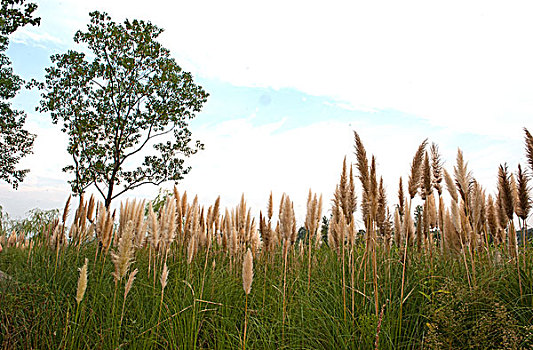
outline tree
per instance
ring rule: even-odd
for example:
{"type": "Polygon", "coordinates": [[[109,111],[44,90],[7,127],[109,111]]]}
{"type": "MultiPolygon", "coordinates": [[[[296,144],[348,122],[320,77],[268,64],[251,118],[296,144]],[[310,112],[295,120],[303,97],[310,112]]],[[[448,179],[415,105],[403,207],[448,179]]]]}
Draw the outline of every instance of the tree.
{"type": "Polygon", "coordinates": [[[24,4],[25,0],[1,0],[0,15],[0,179],[10,184],[16,189],[29,170],[16,168],[21,158],[31,153],[35,136],[23,128],[27,115],[22,111],[12,109],[12,105],[8,101],[16,95],[24,82],[20,77],[13,73],[11,62],[5,53],[9,44],[9,35],[13,33],[19,28],[28,24],[39,25],[41,19],[31,17],[38,6],[32,3],[24,4]]]}
{"type": "Polygon", "coordinates": [[[117,24],[107,14],[95,11],[90,14],[91,20],[86,32],[78,31],[74,37],[74,42],[86,44],[95,57],[89,62],[84,53],[72,51],[50,57],[53,65],[46,69],[45,83],[34,82],[43,92],[38,112],[51,112],[53,124],[62,123],[62,131],[69,135],[68,153],[72,156],[73,163],[65,167],[63,171],[74,174],[74,178],[69,181],[74,194],[82,194],[91,184],[101,194],[108,208],[111,201],[123,193],[148,183],[157,185],[170,180],[176,182],[189,172],[190,167],[184,167],[184,157],[188,157],[204,147],[199,141],[191,142],[191,133],[188,129],[188,120],[195,117],[195,112],[199,112],[209,96],[200,86],[194,84],[190,73],[184,72],[170,56],[170,52],[155,40],[164,31],[149,22],[135,20],[117,24]],[[146,152],[152,145],[153,153],[146,152]]]}

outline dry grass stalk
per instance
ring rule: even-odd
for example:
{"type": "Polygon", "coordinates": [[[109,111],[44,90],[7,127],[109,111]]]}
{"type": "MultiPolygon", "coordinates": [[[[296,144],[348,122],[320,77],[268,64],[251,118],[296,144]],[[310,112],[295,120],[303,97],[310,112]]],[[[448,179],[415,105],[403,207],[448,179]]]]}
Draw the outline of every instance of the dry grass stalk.
{"type": "Polygon", "coordinates": [[[355,147],[355,151],[357,162],[356,166],[359,174],[359,178],[362,186],[362,207],[361,205],[363,220],[366,223],[370,214],[369,201],[370,194],[371,190],[370,188],[371,184],[367,154],[363,144],[358,134],[354,130],[355,147]]]}
{"type": "Polygon", "coordinates": [[[427,138],[419,146],[413,158],[411,165],[411,172],[408,181],[408,192],[412,200],[415,196],[419,187],[420,180],[424,158],[424,154],[427,143],[427,138]]]}
{"type": "Polygon", "coordinates": [[[377,174],[376,161],[373,155],[371,159],[370,174],[370,187],[369,196],[367,197],[370,217],[370,221],[375,221],[377,216],[378,204],[379,194],[379,190],[377,178],[377,174]]]}
{"type": "Polygon", "coordinates": [[[533,137],[530,133],[526,128],[524,128],[525,136],[526,155],[527,157],[530,168],[533,172],[533,137]]]}
{"type": "Polygon", "coordinates": [[[467,163],[465,163],[462,151],[458,148],[457,157],[457,164],[454,168],[455,182],[459,193],[465,204],[466,209],[469,210],[470,196],[471,191],[474,181],[472,174],[467,168],[467,163]]]}
{"type": "Polygon", "coordinates": [[[527,241],[526,237],[527,229],[527,221],[532,204],[530,196],[530,189],[528,183],[529,179],[526,173],[522,171],[520,164],[518,165],[517,182],[517,194],[516,213],[519,218],[522,219],[522,240],[525,252],[527,241]]]}
{"type": "Polygon", "coordinates": [[[259,223],[259,229],[260,231],[263,244],[263,248],[264,252],[269,252],[270,250],[272,239],[272,233],[267,224],[265,218],[262,213],[263,212],[260,212],[259,223]]]}
{"type": "Polygon", "coordinates": [[[447,169],[443,169],[444,171],[444,177],[446,184],[446,186],[450,195],[451,196],[453,201],[457,202],[458,200],[458,196],[456,186],[451,176],[446,170],[447,169]]]}
{"type": "Polygon", "coordinates": [[[136,276],[138,272],[138,271],[137,267],[134,271],[129,274],[128,280],[125,286],[124,299],[125,300],[131,289],[136,276]]]}
{"type": "Polygon", "coordinates": [[[273,195],[271,190],[268,202],[267,213],[269,222],[272,218],[273,214],[273,195]]]}
{"type": "Polygon", "coordinates": [[[413,240],[413,236],[415,231],[414,223],[412,217],[410,213],[410,206],[406,198],[405,202],[405,206],[406,212],[405,212],[402,224],[402,231],[404,239],[406,240],[406,244],[411,245],[412,245],[413,240]]]}
{"type": "Polygon", "coordinates": [[[115,213],[111,214],[105,207],[102,203],[98,203],[98,213],[96,223],[96,233],[98,241],[100,245],[104,250],[106,255],[113,239],[114,231],[113,225],[115,217],[115,213]]]}
{"type": "Polygon", "coordinates": [[[150,247],[156,252],[159,251],[160,243],[159,225],[157,217],[153,209],[151,201],[148,204],[148,230],[150,243],[150,247]]]}
{"type": "MultiPolygon", "coordinates": [[[[197,238],[196,235],[193,235],[189,241],[187,252],[187,263],[190,265],[192,262],[197,252],[198,248],[197,238]]],[[[234,229],[233,232],[235,232],[234,229]]]]}
{"type": "Polygon", "coordinates": [[[525,222],[529,215],[530,210],[532,205],[530,195],[529,179],[526,173],[522,169],[520,164],[518,165],[517,182],[517,195],[516,212],[517,216],[521,218],[525,222]]]}
{"type": "Polygon", "coordinates": [[[77,305],[79,305],[83,299],[86,289],[88,280],[87,276],[88,270],[88,260],[89,259],[85,258],[85,262],[82,268],[79,269],[80,272],[78,282],[76,294],[76,299],[77,305]]]}
{"type": "Polygon", "coordinates": [[[428,220],[429,228],[436,228],[438,225],[438,215],[436,206],[435,197],[433,193],[432,193],[427,197],[428,209],[428,220]]]}
{"type": "Polygon", "coordinates": [[[79,246],[85,239],[86,234],[88,229],[86,226],[87,216],[87,207],[84,201],[84,195],[81,193],[78,208],[76,209],[74,219],[69,231],[69,235],[71,242],[79,247],[79,246]]]}
{"type": "Polygon", "coordinates": [[[247,300],[250,293],[253,280],[253,257],[252,253],[249,248],[245,255],[243,263],[243,269],[242,273],[243,279],[243,287],[245,294],[245,320],[243,340],[243,349],[247,348],[246,347],[247,325],[247,300]]]}
{"type": "Polygon", "coordinates": [[[401,247],[402,222],[401,224],[401,221],[399,208],[395,208],[394,221],[394,240],[397,246],[401,247]]]}
{"type": "Polygon", "coordinates": [[[119,219],[119,225],[118,229],[116,233],[117,237],[114,243],[115,247],[122,236],[126,227],[127,222],[130,221],[132,222],[134,242],[137,247],[141,247],[144,242],[146,235],[146,225],[144,218],[145,201],[137,201],[135,200],[131,201],[127,200],[126,202],[120,204],[119,219]]]}
{"type": "Polygon", "coordinates": [[[129,274],[128,280],[125,286],[122,309],[120,321],[119,325],[121,326],[123,322],[124,313],[125,309],[125,304],[127,296],[129,293],[131,289],[136,276],[138,272],[137,268],[129,274]]]}
{"type": "Polygon", "coordinates": [[[515,204],[515,196],[513,192],[511,176],[508,172],[507,164],[505,164],[500,166],[498,172],[498,189],[500,200],[501,209],[505,217],[505,225],[508,229],[508,242],[509,254],[514,257],[516,257],[517,244],[516,239],[516,234],[514,230],[513,220],[515,204]]]}
{"type": "Polygon", "coordinates": [[[497,216],[498,215],[496,209],[492,195],[489,195],[487,201],[486,207],[487,219],[487,224],[489,231],[490,234],[496,243],[502,243],[500,242],[499,241],[499,222],[497,216]]]}
{"type": "Polygon", "coordinates": [[[500,242],[505,243],[507,242],[506,230],[508,222],[506,211],[504,205],[502,196],[500,192],[501,191],[498,191],[497,200],[496,198],[497,210],[497,215],[500,231],[499,229],[500,242]]]}
{"type": "Polygon", "coordinates": [[[295,217],[292,203],[289,196],[283,193],[283,203],[280,209],[280,231],[283,239],[284,247],[284,260],[288,249],[293,241],[293,231],[295,231],[294,222],[294,217],[295,217]]]}
{"type": "Polygon", "coordinates": [[[119,241],[117,251],[111,253],[112,260],[116,270],[112,273],[116,284],[126,275],[133,260],[134,254],[134,246],[133,242],[134,236],[133,227],[133,223],[130,219],[126,224],[123,234],[119,241]]]}
{"type": "Polygon", "coordinates": [[[498,173],[498,188],[500,196],[502,200],[502,205],[506,216],[506,220],[508,221],[512,220],[514,212],[514,206],[515,196],[513,193],[510,174],[508,173],[508,169],[506,164],[500,165],[498,173]]]}
{"type": "Polygon", "coordinates": [[[376,333],[374,345],[375,350],[379,350],[379,333],[380,335],[382,321],[384,314],[385,307],[388,300],[387,301],[384,305],[383,303],[383,305],[380,312],[377,325],[376,333]]]}
{"type": "MultiPolygon", "coordinates": [[[[167,253],[171,245],[174,241],[176,234],[176,218],[177,220],[176,209],[177,204],[175,198],[176,197],[167,197],[164,204],[159,211],[159,232],[160,240],[159,245],[160,251],[167,253]]],[[[198,210],[195,207],[194,210],[198,210]]]]}
{"type": "Polygon", "coordinates": [[[432,162],[431,160],[431,165],[433,172],[433,186],[437,191],[439,196],[443,195],[442,194],[442,187],[441,183],[443,179],[442,164],[441,157],[439,152],[438,145],[432,142],[430,149],[431,155],[432,162]]]}
{"type": "Polygon", "coordinates": [[[421,191],[421,199],[425,200],[432,194],[433,190],[433,186],[432,171],[428,153],[426,151],[422,167],[420,187],[421,191]]]}
{"type": "Polygon", "coordinates": [[[161,275],[160,280],[162,291],[165,289],[168,281],[168,276],[169,270],[166,263],[165,261],[161,275]]]}
{"type": "Polygon", "coordinates": [[[380,178],[378,193],[378,207],[376,220],[379,233],[384,238],[384,242],[386,250],[388,250],[391,242],[392,227],[391,220],[387,203],[387,198],[385,190],[383,183],[383,178],[380,178]]]}
{"type": "Polygon", "coordinates": [[[480,239],[483,234],[484,229],[486,221],[486,200],[485,191],[479,183],[475,182],[474,183],[472,191],[471,220],[473,229],[472,234],[470,241],[473,242],[480,243],[480,239]]]}
{"type": "Polygon", "coordinates": [[[313,239],[317,247],[319,243],[318,232],[322,208],[322,195],[318,200],[316,194],[313,195],[310,188],[309,192],[307,204],[307,211],[305,223],[305,227],[308,234],[308,289],[310,288],[311,270],[311,254],[312,250],[311,248],[313,239]]]}
{"type": "Polygon", "coordinates": [[[400,217],[401,220],[405,212],[405,207],[404,209],[405,202],[405,198],[402,181],[402,177],[400,177],[399,180],[398,198],[399,202],[398,207],[398,213],[400,217]]]}
{"type": "Polygon", "coordinates": [[[243,263],[243,269],[242,273],[243,279],[243,288],[246,295],[250,294],[253,280],[253,256],[251,251],[249,247],[245,255],[243,263]]]}
{"type": "Polygon", "coordinates": [[[164,295],[164,291],[167,284],[168,274],[168,270],[166,262],[165,261],[163,268],[160,280],[162,287],[161,289],[160,304],[158,315],[158,322],[156,328],[156,339],[157,337],[159,323],[159,320],[161,316],[162,307],[164,295]]]}
{"type": "Polygon", "coordinates": [[[65,224],[70,211],[70,207],[71,197],[72,197],[70,194],[65,205],[62,217],[62,223],[65,224]]]}

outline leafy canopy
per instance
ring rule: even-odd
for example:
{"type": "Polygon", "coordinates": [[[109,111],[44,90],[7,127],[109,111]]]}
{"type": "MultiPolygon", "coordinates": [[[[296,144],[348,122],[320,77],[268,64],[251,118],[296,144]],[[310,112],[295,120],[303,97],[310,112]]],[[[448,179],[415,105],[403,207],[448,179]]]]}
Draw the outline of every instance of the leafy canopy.
{"type": "Polygon", "coordinates": [[[167,180],[178,182],[191,168],[184,166],[184,157],[188,157],[204,147],[199,141],[192,142],[187,122],[200,111],[208,96],[202,88],[194,83],[190,73],[184,72],[170,56],[170,52],[156,40],[163,30],[148,22],[135,20],[117,24],[106,13],[95,12],[90,13],[91,20],[86,32],[78,31],[73,40],[79,44],[86,44],[92,53],[90,59],[82,52],[70,51],[50,57],[53,65],[46,69],[45,83],[37,83],[43,92],[38,111],[50,112],[53,123],[62,123],[62,131],[69,135],[68,151],[74,161],[62,170],[75,175],[69,182],[75,194],[80,194],[93,184],[108,206],[114,198],[127,191],[148,183],[158,185],[167,180]],[[150,147],[153,152],[145,152],[150,147]]]}
{"type": "Polygon", "coordinates": [[[28,24],[39,25],[41,19],[31,17],[38,6],[32,3],[27,3],[23,0],[1,0],[0,15],[0,179],[9,183],[16,189],[29,170],[25,169],[17,169],[17,165],[21,158],[31,153],[35,136],[23,129],[26,117],[24,111],[14,110],[9,100],[13,98],[21,88],[24,81],[14,73],[9,59],[5,53],[9,44],[9,36],[19,28],[28,24]]]}

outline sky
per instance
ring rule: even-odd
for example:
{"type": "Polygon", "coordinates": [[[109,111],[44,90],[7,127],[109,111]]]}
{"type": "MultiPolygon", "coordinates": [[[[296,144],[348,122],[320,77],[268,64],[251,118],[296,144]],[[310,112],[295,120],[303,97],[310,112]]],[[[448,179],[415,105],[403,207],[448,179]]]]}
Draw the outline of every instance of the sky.
{"type": "MultiPolygon", "coordinates": [[[[376,156],[379,175],[383,176],[391,206],[396,203],[398,177],[407,177],[411,161],[418,145],[426,138],[438,144],[448,172],[453,170],[457,149],[461,149],[476,179],[492,194],[495,190],[497,167],[505,161],[514,172],[519,163],[525,165],[523,127],[533,128],[533,47],[530,43],[533,23],[530,19],[532,5],[527,1],[400,1],[234,1],[161,1],[109,0],[105,1],[47,0],[37,2],[41,26],[21,29],[12,36],[8,52],[15,71],[25,79],[43,79],[50,55],[85,48],[73,42],[74,32],[86,29],[90,10],[106,11],[117,23],[127,18],[148,20],[165,30],[159,39],[184,70],[191,72],[194,78],[210,95],[203,109],[189,125],[194,136],[205,144],[206,148],[186,161],[193,169],[177,187],[191,196],[198,195],[200,203],[210,206],[220,194],[223,206],[236,206],[243,192],[254,214],[265,208],[271,190],[276,203],[285,191],[293,200],[299,221],[303,220],[308,189],[323,194],[326,213],[341,170],[343,158],[354,163],[353,130],[358,132],[368,153],[376,156]]],[[[60,170],[71,161],[66,151],[67,140],[47,114],[34,112],[40,98],[36,91],[23,91],[13,101],[14,106],[28,112],[27,128],[37,135],[33,154],[22,160],[21,166],[32,170],[17,191],[0,182],[0,205],[13,217],[21,217],[32,208],[61,208],[69,195],[68,176],[60,170]]],[[[147,185],[119,198],[155,198],[158,187],[147,185]]],[[[167,183],[162,188],[171,189],[173,184],[167,183]]]]}

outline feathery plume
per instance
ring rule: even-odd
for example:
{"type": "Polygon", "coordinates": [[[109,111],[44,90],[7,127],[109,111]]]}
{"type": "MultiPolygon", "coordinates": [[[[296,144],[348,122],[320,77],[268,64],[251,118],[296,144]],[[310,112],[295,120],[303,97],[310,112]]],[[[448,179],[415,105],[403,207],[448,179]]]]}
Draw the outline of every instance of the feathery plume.
{"type": "Polygon", "coordinates": [[[412,161],[411,166],[411,173],[408,180],[408,192],[412,200],[415,196],[419,187],[421,173],[422,171],[422,166],[424,159],[424,154],[427,143],[427,139],[425,139],[419,146],[412,161]]]}
{"type": "Polygon", "coordinates": [[[388,231],[388,224],[387,209],[388,209],[385,189],[383,183],[383,179],[381,176],[378,191],[378,196],[377,201],[378,203],[376,219],[379,231],[381,235],[386,235],[388,231]]]}
{"type": "Polygon", "coordinates": [[[427,205],[428,211],[428,223],[430,228],[435,228],[437,225],[438,218],[437,217],[437,212],[435,198],[433,193],[432,193],[425,199],[427,199],[428,207],[427,205]]]}
{"type": "Polygon", "coordinates": [[[273,199],[272,192],[271,190],[268,202],[267,214],[269,222],[272,218],[273,214],[273,199]]]}
{"type": "Polygon", "coordinates": [[[517,180],[517,191],[518,199],[516,207],[516,212],[517,216],[521,218],[522,220],[526,220],[529,215],[530,210],[532,205],[531,200],[529,193],[530,189],[528,185],[529,178],[528,178],[526,173],[521,169],[521,165],[519,163],[518,167],[517,180]]]}
{"type": "Polygon", "coordinates": [[[526,128],[524,128],[525,134],[525,135],[526,155],[528,160],[529,165],[532,171],[533,171],[533,137],[530,133],[526,128]]]}
{"type": "Polygon", "coordinates": [[[76,301],[78,305],[79,305],[83,298],[86,290],[87,284],[88,261],[88,260],[89,259],[85,258],[85,262],[82,268],[79,269],[80,273],[79,276],[77,289],[76,296],[76,301]]]}
{"type": "Polygon", "coordinates": [[[124,301],[126,299],[131,289],[137,273],[138,273],[138,269],[137,268],[129,274],[129,277],[125,287],[124,297],[124,301]]]}
{"type": "Polygon", "coordinates": [[[369,172],[368,160],[364,146],[357,132],[354,131],[355,146],[355,152],[357,159],[357,168],[359,172],[359,178],[362,184],[363,189],[363,193],[369,193],[369,175],[368,170],[369,172]]]}
{"type": "Polygon", "coordinates": [[[508,172],[507,164],[503,164],[505,165],[500,165],[498,173],[498,185],[499,195],[501,199],[502,210],[503,209],[506,216],[507,221],[512,220],[514,211],[514,197],[509,173],[508,172]]]}
{"type": "Polygon", "coordinates": [[[354,131],[355,146],[355,152],[357,160],[357,164],[356,166],[359,173],[359,178],[362,185],[362,205],[361,207],[363,219],[367,224],[370,213],[369,201],[371,194],[371,181],[369,171],[369,167],[368,160],[364,146],[357,132],[354,131]]]}
{"type": "Polygon", "coordinates": [[[93,195],[91,195],[89,201],[89,203],[87,209],[87,219],[91,222],[93,221],[93,217],[95,206],[95,200],[93,195]]]}
{"type": "Polygon", "coordinates": [[[457,156],[457,164],[454,168],[455,180],[459,194],[467,206],[470,201],[470,194],[473,183],[473,178],[471,172],[467,170],[467,165],[464,161],[462,150],[458,149],[457,156]]]}
{"type": "Polygon", "coordinates": [[[192,235],[192,236],[189,241],[187,252],[187,263],[190,265],[196,254],[198,246],[197,239],[196,235],[192,235]]]}
{"type": "Polygon", "coordinates": [[[412,244],[412,238],[415,231],[414,223],[412,217],[410,213],[410,208],[406,198],[405,209],[406,207],[406,212],[405,212],[402,224],[402,231],[404,239],[406,239],[409,244],[412,244]]]}
{"type": "Polygon", "coordinates": [[[487,206],[486,210],[487,214],[487,223],[490,233],[495,240],[499,238],[498,236],[499,228],[499,222],[497,216],[498,215],[496,209],[492,195],[489,195],[488,198],[486,206],[487,206]]]}
{"type": "Polygon", "coordinates": [[[243,288],[245,292],[246,295],[250,294],[253,280],[253,256],[251,250],[250,251],[249,247],[245,255],[243,263],[243,288]]]}
{"type": "Polygon", "coordinates": [[[62,220],[63,224],[65,223],[69,214],[70,208],[71,196],[70,194],[65,205],[62,217],[62,220]]]}
{"type": "Polygon", "coordinates": [[[431,167],[429,160],[429,156],[427,152],[426,151],[424,158],[421,177],[422,179],[420,189],[421,187],[421,196],[423,200],[425,200],[429,197],[433,190],[433,185],[431,167]]]}
{"type": "Polygon", "coordinates": [[[437,191],[439,196],[443,195],[442,194],[442,187],[441,183],[443,179],[442,167],[442,163],[441,158],[437,144],[432,143],[430,148],[431,154],[432,162],[431,166],[433,171],[433,186],[437,191]]]}
{"type": "Polygon", "coordinates": [[[117,251],[111,253],[112,260],[114,264],[115,268],[113,274],[116,284],[126,275],[131,264],[133,262],[134,248],[133,240],[134,236],[133,227],[133,223],[131,219],[126,223],[126,227],[121,238],[120,238],[117,251]]]}
{"type": "Polygon", "coordinates": [[[401,225],[401,221],[399,212],[399,208],[396,208],[394,218],[394,239],[397,246],[401,246],[401,232],[402,230],[401,225]]]}
{"type": "Polygon", "coordinates": [[[152,204],[150,201],[148,204],[148,228],[150,236],[150,242],[154,250],[158,251],[160,244],[159,225],[157,217],[154,211],[153,210],[152,204]]]}
{"type": "Polygon", "coordinates": [[[454,182],[452,178],[448,172],[447,173],[446,169],[442,169],[444,170],[444,177],[448,191],[453,200],[453,201],[457,202],[458,200],[458,196],[456,187],[454,182]]]}
{"type": "Polygon", "coordinates": [[[271,233],[268,229],[265,219],[263,216],[262,212],[260,210],[259,223],[259,229],[261,234],[261,238],[263,243],[263,247],[265,251],[269,251],[270,249],[271,237],[271,233]]]}
{"type": "Polygon", "coordinates": [[[400,218],[404,216],[405,210],[404,205],[405,201],[405,197],[403,189],[402,178],[401,176],[399,179],[399,180],[398,201],[399,199],[398,212],[400,218]]]}
{"type": "Polygon", "coordinates": [[[167,265],[165,261],[162,272],[160,279],[161,284],[162,288],[162,290],[164,290],[167,284],[168,274],[169,270],[167,267],[167,265]]]}

